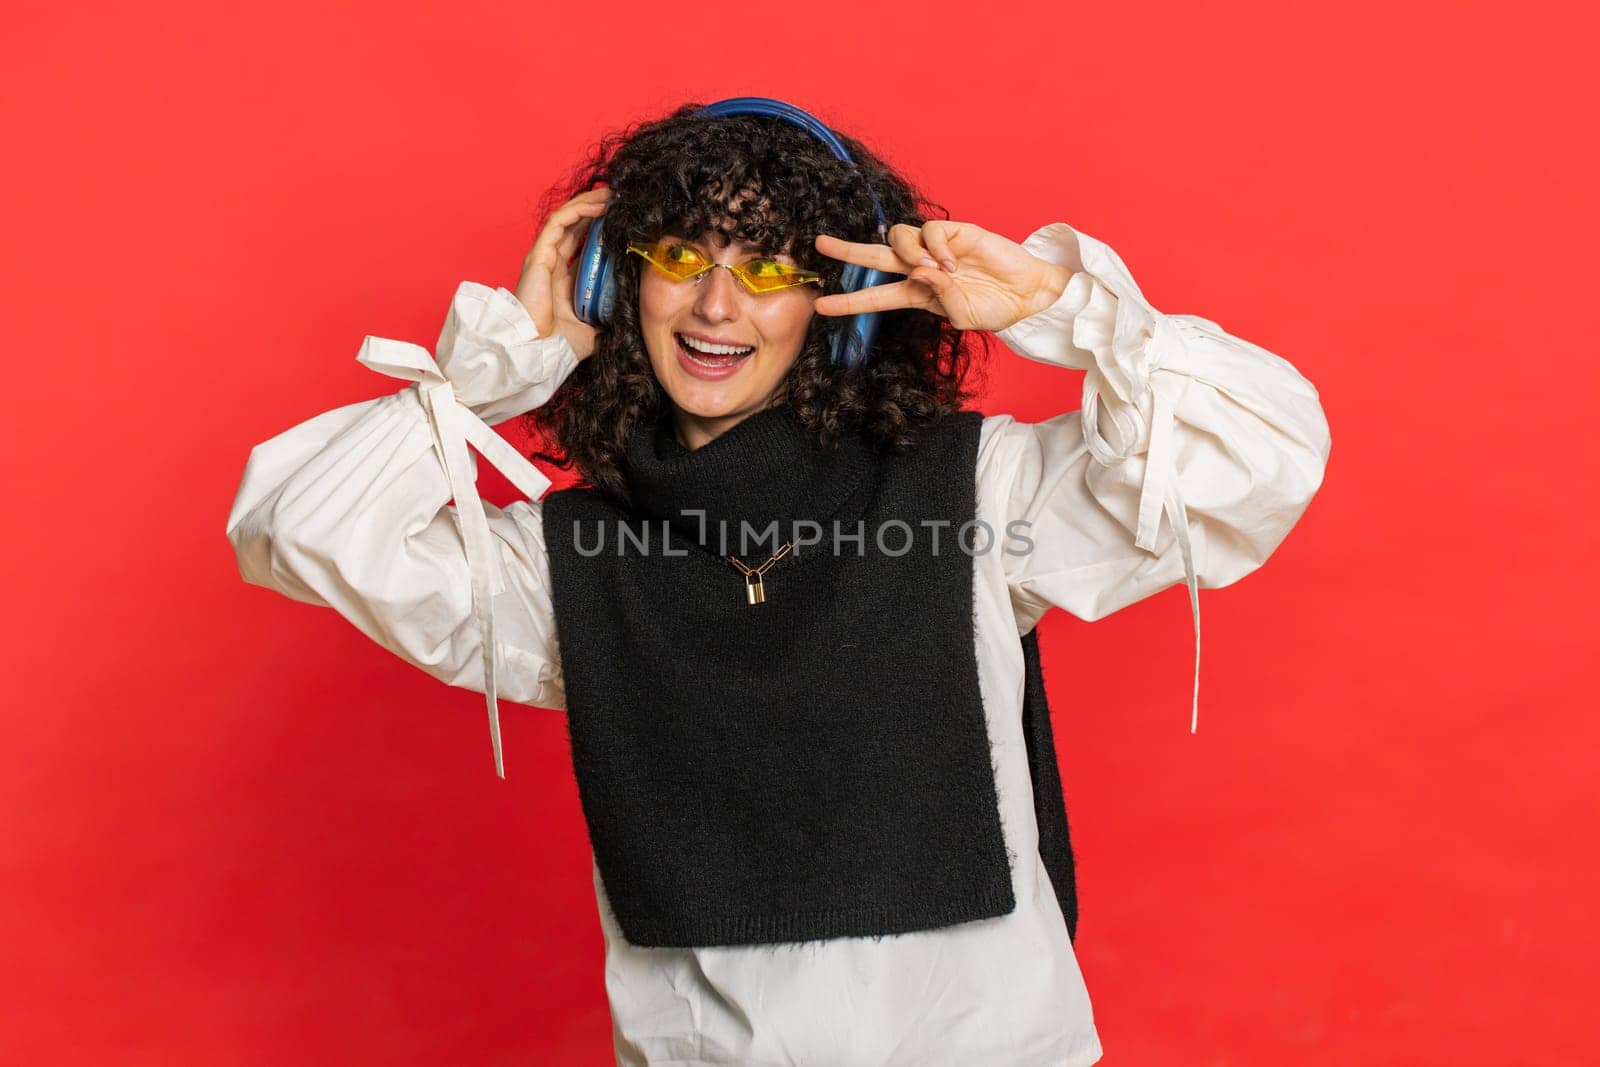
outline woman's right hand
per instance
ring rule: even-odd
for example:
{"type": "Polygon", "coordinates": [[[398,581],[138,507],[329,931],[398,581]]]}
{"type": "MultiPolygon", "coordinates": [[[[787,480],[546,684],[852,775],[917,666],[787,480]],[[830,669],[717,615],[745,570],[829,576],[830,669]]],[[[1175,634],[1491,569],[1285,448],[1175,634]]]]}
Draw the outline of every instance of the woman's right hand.
{"type": "Polygon", "coordinates": [[[570,261],[577,252],[591,222],[603,213],[611,193],[610,188],[597,188],[578,194],[551,213],[527,255],[514,294],[530,314],[540,337],[549,338],[557,328],[565,336],[580,360],[589,357],[595,346],[595,329],[577,318],[574,302],[575,276],[570,261]]]}

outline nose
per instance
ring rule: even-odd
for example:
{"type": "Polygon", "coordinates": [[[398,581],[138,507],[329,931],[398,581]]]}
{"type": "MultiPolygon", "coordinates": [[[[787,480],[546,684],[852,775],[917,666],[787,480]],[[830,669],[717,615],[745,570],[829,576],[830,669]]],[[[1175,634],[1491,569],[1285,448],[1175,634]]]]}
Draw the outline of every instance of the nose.
{"type": "Polygon", "coordinates": [[[715,268],[709,271],[695,282],[698,291],[695,303],[696,314],[708,323],[720,323],[734,320],[739,316],[740,285],[732,270],[724,269],[724,265],[718,263],[715,268]]]}

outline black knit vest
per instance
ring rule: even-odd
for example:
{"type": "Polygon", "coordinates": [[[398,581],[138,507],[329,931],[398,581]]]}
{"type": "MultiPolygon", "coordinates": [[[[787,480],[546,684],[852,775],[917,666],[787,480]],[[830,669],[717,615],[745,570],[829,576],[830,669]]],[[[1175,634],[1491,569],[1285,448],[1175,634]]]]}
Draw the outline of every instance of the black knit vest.
{"type": "MultiPolygon", "coordinates": [[[[947,415],[917,447],[901,454],[876,449],[856,432],[825,452],[788,408],[778,406],[753,414],[698,450],[679,445],[666,412],[636,422],[628,446],[629,509],[588,488],[549,493],[542,502],[574,769],[594,857],[616,920],[628,942],[642,946],[714,946],[895,934],[999,916],[1015,908],[976,664],[973,563],[958,534],[976,513],[975,470],[981,413],[947,415]],[[759,566],[798,532],[802,541],[762,573],[763,602],[750,604],[745,578],[726,556],[759,566]]],[[[1027,668],[1024,719],[1042,854],[1074,936],[1077,908],[1072,859],[1034,632],[1021,641],[1027,668]]]]}

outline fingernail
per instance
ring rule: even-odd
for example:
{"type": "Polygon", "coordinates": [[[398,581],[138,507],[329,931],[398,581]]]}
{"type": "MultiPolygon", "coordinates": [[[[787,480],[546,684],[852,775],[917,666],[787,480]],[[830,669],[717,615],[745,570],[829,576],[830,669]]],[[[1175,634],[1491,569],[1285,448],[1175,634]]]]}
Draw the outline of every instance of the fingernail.
{"type": "Polygon", "coordinates": [[[943,262],[944,269],[950,273],[955,273],[957,269],[956,262],[952,259],[945,259],[943,262]]]}
{"type": "Polygon", "coordinates": [[[920,261],[920,265],[937,269],[938,265],[935,260],[928,256],[924,256],[920,261]]]}

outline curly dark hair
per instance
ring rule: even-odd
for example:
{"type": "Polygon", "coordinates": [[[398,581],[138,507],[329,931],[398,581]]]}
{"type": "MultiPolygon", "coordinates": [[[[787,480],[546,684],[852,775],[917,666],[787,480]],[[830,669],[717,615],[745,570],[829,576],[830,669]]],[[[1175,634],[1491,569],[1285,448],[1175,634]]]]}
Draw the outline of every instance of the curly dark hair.
{"type": "MultiPolygon", "coordinates": [[[[834,129],[855,163],[839,161],[814,135],[780,118],[760,115],[705,116],[699,103],[685,103],[663,118],[639,122],[603,136],[567,182],[549,189],[540,203],[541,220],[576,194],[605,183],[613,193],[601,222],[603,244],[612,250],[669,233],[698,236],[717,233],[791,255],[799,265],[824,275],[823,293],[838,292],[844,265],[816,251],[813,239],[823,232],[861,243],[880,240],[868,187],[878,195],[888,226],[950,217],[948,211],[927,200],[860,141],[834,129]]],[[[967,386],[975,366],[967,336],[941,317],[916,308],[883,312],[870,360],[853,369],[831,362],[832,338],[847,325],[847,317],[813,315],[800,354],[777,391],[826,450],[846,432],[859,432],[883,449],[912,448],[934,424],[976,394],[967,386]]],[[[638,323],[639,257],[613,255],[616,298],[610,322],[597,330],[596,347],[545,404],[522,417],[541,449],[530,454],[566,470],[576,466],[582,479],[605,495],[628,502],[624,442],[636,421],[669,401],[655,376],[638,323]]]]}

